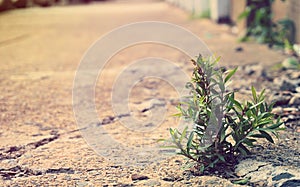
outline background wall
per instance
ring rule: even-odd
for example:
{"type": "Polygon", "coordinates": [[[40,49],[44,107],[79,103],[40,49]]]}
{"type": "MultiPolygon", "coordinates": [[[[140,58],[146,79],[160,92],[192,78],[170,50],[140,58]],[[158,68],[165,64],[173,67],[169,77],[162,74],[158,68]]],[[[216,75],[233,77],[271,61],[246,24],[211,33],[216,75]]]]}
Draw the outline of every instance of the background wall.
{"type": "Polygon", "coordinates": [[[287,17],[293,20],[295,24],[296,30],[296,39],[297,43],[300,43],[300,1],[298,0],[288,0],[286,1],[287,5],[287,17]]]}
{"type": "MultiPolygon", "coordinates": [[[[245,20],[238,21],[237,19],[239,15],[243,12],[247,4],[247,0],[165,0],[192,13],[193,14],[201,16],[204,13],[208,11],[210,12],[211,19],[218,22],[219,20],[224,18],[229,17],[233,23],[238,27],[238,33],[242,33],[246,28],[246,24],[245,20]]],[[[274,16],[274,22],[284,18],[288,18],[292,20],[295,24],[296,30],[296,42],[300,44],[300,0],[285,0],[284,2],[280,0],[275,0],[272,7],[274,16]]]]}
{"type": "MultiPolygon", "coordinates": [[[[296,42],[300,44],[300,0],[287,0],[283,2],[283,1],[279,0],[275,0],[272,7],[274,21],[277,21],[284,18],[288,18],[292,20],[293,20],[294,23],[296,28],[296,42]]],[[[243,12],[246,6],[247,0],[231,0],[231,6],[230,17],[233,23],[237,25],[239,32],[243,32],[244,31],[246,27],[246,23],[243,19],[243,21],[237,21],[237,19],[241,12],[243,12]]]]}

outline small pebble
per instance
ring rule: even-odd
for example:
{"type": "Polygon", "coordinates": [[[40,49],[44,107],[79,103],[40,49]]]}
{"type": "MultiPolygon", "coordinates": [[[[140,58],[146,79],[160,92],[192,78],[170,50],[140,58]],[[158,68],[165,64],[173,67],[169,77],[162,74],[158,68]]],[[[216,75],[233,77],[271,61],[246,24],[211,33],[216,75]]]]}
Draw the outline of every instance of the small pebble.
{"type": "Polygon", "coordinates": [[[150,178],[144,175],[138,174],[132,174],[131,177],[132,180],[146,180],[150,178]]]}

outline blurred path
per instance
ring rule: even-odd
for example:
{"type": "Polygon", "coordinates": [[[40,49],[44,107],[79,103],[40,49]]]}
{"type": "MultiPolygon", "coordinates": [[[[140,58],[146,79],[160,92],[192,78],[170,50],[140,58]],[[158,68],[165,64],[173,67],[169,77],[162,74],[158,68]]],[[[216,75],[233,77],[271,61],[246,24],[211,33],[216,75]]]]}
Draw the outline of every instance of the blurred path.
{"type": "MultiPolygon", "coordinates": [[[[2,182],[0,177],[0,186],[17,184],[24,185],[45,185],[49,184],[66,185],[108,184],[131,183],[130,174],[142,170],[134,168],[122,168],[110,164],[96,154],[92,150],[80,136],[73,116],[72,103],[72,87],[76,69],[85,52],[98,38],[119,26],[137,21],[165,21],[185,27],[203,39],[215,55],[222,56],[221,65],[235,65],[251,63],[260,63],[267,65],[278,62],[283,58],[280,54],[268,50],[267,47],[255,44],[239,44],[236,37],[231,35],[227,26],[216,25],[207,20],[191,20],[189,15],[182,11],[161,1],[148,0],[130,1],[121,0],[119,1],[95,2],[88,5],[83,5],[45,8],[32,8],[9,11],[0,14],[0,123],[0,173],[2,173],[2,182]],[[240,46],[244,48],[242,52],[236,52],[235,48],[240,46]],[[5,180],[4,173],[15,180],[5,180]]],[[[121,52],[113,58],[99,82],[97,88],[96,101],[100,117],[104,118],[114,115],[110,108],[111,85],[120,70],[133,61],[142,57],[155,56],[162,57],[176,62],[188,72],[192,68],[189,62],[189,58],[175,50],[156,45],[147,44],[134,48],[130,48],[121,52]]],[[[147,88],[156,89],[162,91],[157,93],[141,88],[142,91],[133,90],[133,110],[145,110],[144,95],[168,97],[177,97],[175,91],[163,82],[155,80],[145,81],[147,88]]],[[[110,129],[120,139],[124,138],[124,134],[116,129],[110,129]]],[[[168,106],[168,114],[174,114],[174,103],[170,102],[168,106]]],[[[160,175],[149,168],[149,174],[154,178],[160,175]]],[[[166,123],[170,126],[174,123],[174,119],[168,119],[166,123]]],[[[166,129],[160,129],[164,135],[168,133],[166,129]]],[[[131,143],[136,144],[140,140],[136,138],[131,143]]],[[[108,118],[109,122],[117,124],[116,122],[108,118]]]]}

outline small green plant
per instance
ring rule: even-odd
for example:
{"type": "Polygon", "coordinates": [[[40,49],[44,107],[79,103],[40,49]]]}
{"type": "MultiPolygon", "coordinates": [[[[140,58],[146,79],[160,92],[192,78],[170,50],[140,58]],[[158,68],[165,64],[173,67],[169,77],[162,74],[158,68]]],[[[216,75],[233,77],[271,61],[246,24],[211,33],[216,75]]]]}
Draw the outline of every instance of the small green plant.
{"type": "Polygon", "coordinates": [[[273,21],[272,6],[274,0],[249,0],[246,7],[244,12],[241,13],[238,19],[246,19],[247,23],[247,30],[245,36],[241,38],[241,41],[246,41],[250,38],[254,38],[257,42],[261,43],[265,43],[282,47],[284,47],[284,41],[287,40],[291,43],[294,43],[295,39],[295,26],[293,21],[289,19],[283,19],[276,22],[273,21]]]}
{"type": "Polygon", "coordinates": [[[235,99],[235,92],[226,92],[226,87],[232,77],[238,68],[225,72],[215,67],[218,60],[213,60],[213,58],[206,59],[199,56],[196,61],[192,60],[195,67],[193,73],[191,82],[187,83],[187,88],[191,90],[191,95],[186,97],[184,101],[178,107],[180,112],[174,116],[185,117],[193,126],[188,126],[181,132],[177,129],[170,128],[170,131],[172,148],[176,148],[179,154],[185,156],[189,160],[188,164],[195,167],[198,171],[202,172],[211,168],[213,169],[217,166],[227,167],[235,164],[237,156],[242,155],[246,155],[250,153],[248,148],[253,146],[258,138],[263,138],[274,144],[272,134],[278,137],[277,131],[282,129],[280,127],[281,123],[280,119],[274,120],[274,116],[271,112],[272,106],[264,102],[265,97],[264,92],[258,94],[253,86],[252,89],[252,100],[242,103],[235,99]]]}

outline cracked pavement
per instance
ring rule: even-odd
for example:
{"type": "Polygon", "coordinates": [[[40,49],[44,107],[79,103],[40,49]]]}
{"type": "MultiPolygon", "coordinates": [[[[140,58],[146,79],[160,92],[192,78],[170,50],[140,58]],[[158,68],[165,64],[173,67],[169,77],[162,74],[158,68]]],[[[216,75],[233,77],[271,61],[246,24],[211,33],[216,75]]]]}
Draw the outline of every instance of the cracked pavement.
{"type": "MultiPolygon", "coordinates": [[[[207,20],[190,20],[188,14],[162,1],[149,0],[137,1],[120,1],[96,2],[86,5],[52,7],[44,9],[36,7],[27,9],[14,10],[0,13],[0,126],[0,186],[46,186],[51,185],[66,186],[143,185],[142,181],[134,181],[130,176],[137,174],[146,174],[152,181],[147,185],[156,184],[167,186],[183,180],[184,173],[180,169],[182,162],[171,157],[154,164],[149,156],[149,164],[141,166],[122,166],[113,163],[96,153],[88,144],[83,137],[73,115],[72,100],[72,92],[74,76],[81,59],[87,49],[101,36],[119,26],[133,22],[154,20],[159,21],[165,21],[179,25],[190,30],[206,42],[211,50],[218,55],[222,56],[222,65],[233,65],[248,64],[262,61],[266,65],[281,61],[284,57],[280,54],[258,44],[240,44],[236,42],[236,36],[232,35],[228,26],[215,24],[207,20]],[[235,48],[240,46],[244,49],[243,53],[236,53],[235,48]]],[[[175,106],[178,102],[178,94],[173,87],[163,80],[150,78],[139,81],[130,92],[129,103],[130,113],[115,114],[111,107],[111,86],[118,74],[132,62],[138,59],[153,56],[168,59],[190,74],[193,66],[189,62],[190,58],[178,51],[164,46],[152,44],[142,44],[122,50],[111,59],[99,77],[96,87],[95,100],[97,109],[101,122],[94,127],[102,126],[116,140],[128,146],[145,145],[153,144],[159,139],[168,137],[168,128],[176,126],[178,120],[170,116],[176,112],[175,106]],[[158,126],[150,123],[146,123],[146,129],[151,128],[156,129],[150,133],[132,132],[120,124],[118,120],[133,117],[141,121],[146,121],[154,110],[159,111],[165,107],[167,118],[158,126]],[[160,102],[152,102],[153,97],[160,102]]],[[[121,163],[125,161],[126,156],[120,154],[117,158],[121,163]]],[[[226,185],[228,181],[221,179],[219,185],[226,185]]]]}

